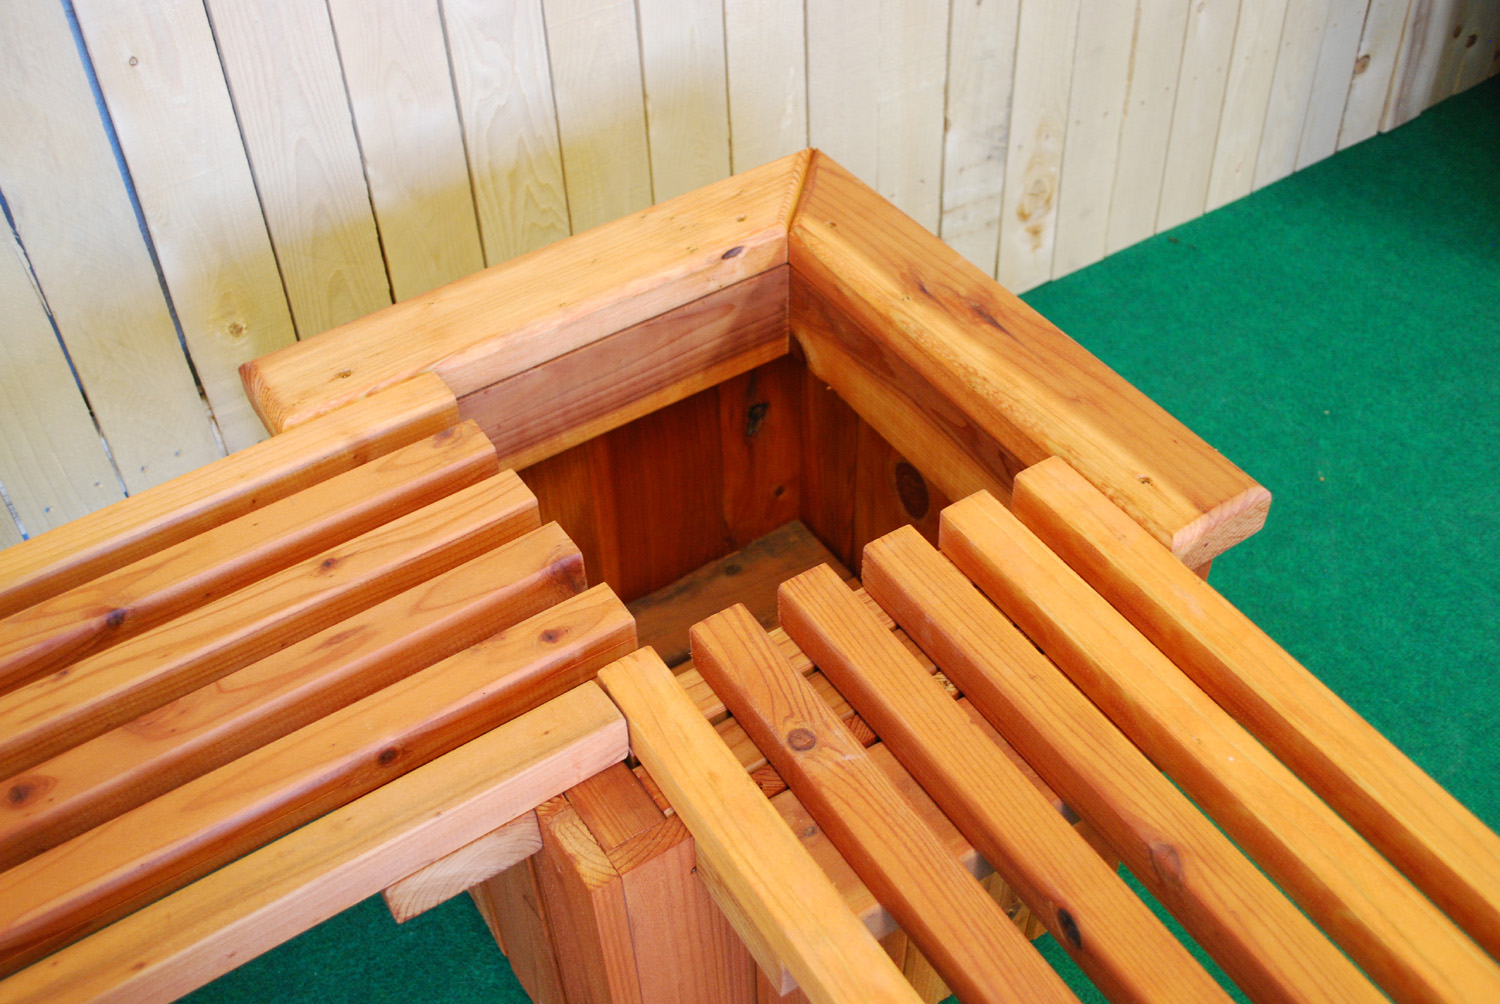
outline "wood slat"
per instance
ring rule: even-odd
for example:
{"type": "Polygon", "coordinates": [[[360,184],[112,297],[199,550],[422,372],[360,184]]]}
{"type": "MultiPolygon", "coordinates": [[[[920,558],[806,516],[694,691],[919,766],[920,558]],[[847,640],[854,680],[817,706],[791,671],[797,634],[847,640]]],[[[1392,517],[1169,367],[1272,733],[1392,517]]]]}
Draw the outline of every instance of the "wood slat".
{"type": "Polygon", "coordinates": [[[1014,470],[1054,454],[1067,457],[1193,567],[1259,529],[1270,494],[1062,333],[908,219],[890,212],[877,195],[826,158],[816,159],[791,233],[792,327],[814,375],[830,382],[903,456],[920,458],[923,471],[949,498],[960,498],[981,487],[1006,491],[1014,470]],[[827,304],[823,319],[809,315],[820,301],[827,304]],[[839,323],[840,312],[855,325],[839,323]]]}
{"type": "Polygon", "coordinates": [[[787,631],[834,682],[979,851],[1045,922],[1058,942],[1114,1001],[1228,1001],[1217,985],[1041,794],[1036,786],[975,725],[927,671],[853,595],[831,570],[822,567],[787,581],[778,593],[787,631]]]}
{"type": "Polygon", "coordinates": [[[502,380],[460,399],[460,415],[478,422],[490,436],[506,467],[524,468],[786,354],[786,266],[779,266],[502,380]]]}
{"type": "Polygon", "coordinates": [[[1215,703],[993,498],[977,494],[944,512],[942,551],[1011,618],[1137,746],[1225,829],[1373,979],[1399,1001],[1457,1001],[1500,997],[1500,968],[1243,728],[1215,703]]]}
{"type": "Polygon", "coordinates": [[[866,547],[864,582],[867,589],[1071,807],[1099,831],[1141,881],[1252,998],[1258,1001],[1377,1001],[1384,998],[1324,936],[1055,668],[944,558],[912,529],[904,528],[866,547]]]}
{"type": "Polygon", "coordinates": [[[904,803],[900,794],[863,752],[863,747],[785,659],[745,607],[737,605],[702,622],[691,630],[694,661],[743,726],[871,889],[965,1001],[1074,1000],[1072,995],[971,876],[955,863],[934,834],[904,803]]]}
{"type": "Polygon", "coordinates": [[[627,744],[625,721],[596,685],[587,683],[358,799],[5,981],[7,1000],[59,1004],[76,1001],[170,1001],[356,903],[413,870],[489,832],[495,818],[512,818],[625,755],[627,744]]]}
{"type": "Polygon", "coordinates": [[[26,253],[51,315],[128,492],[140,491],[221,457],[166,302],[94,98],[65,10],[57,5],[33,0],[0,8],[0,135],[19,138],[0,144],[0,180],[9,218],[26,253]]]}
{"type": "Polygon", "coordinates": [[[0,969],[11,971],[146,902],[172,891],[261,844],[416,767],[592,678],[597,669],[634,648],[633,621],[607,587],[601,586],[562,602],[452,657],[408,677],[0,874],[0,969]]]}
{"type": "Polygon", "coordinates": [[[397,300],[405,300],[485,267],[464,147],[449,70],[445,38],[437,1],[372,3],[355,0],[330,0],[328,7],[344,81],[392,291],[397,300]]]}
{"type": "Polygon", "coordinates": [[[535,500],[510,472],[505,472],[253,584],[224,598],[69,667],[67,673],[43,678],[0,697],[0,775],[11,775],[298,640],[538,526],[535,500]]]}
{"type": "Polygon", "coordinates": [[[261,204],[299,336],[304,338],[377,310],[392,300],[328,11],[324,0],[269,0],[251,5],[239,0],[205,0],[261,204]]]}
{"type": "Polygon", "coordinates": [[[278,432],[415,374],[435,369],[460,397],[786,262],[786,229],[808,157],[798,154],[606,225],[585,237],[549,246],[259,360],[244,369],[247,390],[268,427],[278,432]],[[411,330],[422,330],[423,339],[411,339],[411,330]]]}
{"type": "Polygon", "coordinates": [[[780,959],[784,959],[812,1000],[825,1004],[848,1000],[876,1002],[917,1000],[873,938],[864,930],[734,758],[725,749],[659,658],[642,650],[601,671],[599,680],[630,721],[632,749],[666,792],[695,838],[700,866],[734,900],[728,915],[740,933],[759,930],[780,959]]]}
{"type": "Polygon", "coordinates": [[[1135,526],[1064,465],[1050,461],[1025,474],[1015,502],[1018,516],[1180,667],[1295,771],[1494,955],[1500,953],[1500,840],[1400,751],[1212,588],[1181,574],[1135,526]]]}
{"type": "MultiPolygon", "coordinates": [[[[0,341],[0,426],[6,433],[0,440],[0,480],[27,533],[33,537],[124,497],[123,489],[48,316],[47,309],[12,229],[0,226],[0,302],[6,303],[6,316],[0,341]]],[[[0,611],[5,601],[4,568],[21,536],[8,512],[0,515],[0,534],[11,533],[0,556],[0,611]]]]}
{"type": "Polygon", "coordinates": [[[185,0],[136,7],[84,1],[74,7],[151,239],[188,351],[226,447],[231,453],[263,439],[266,433],[243,395],[236,372],[241,364],[295,341],[294,328],[208,17],[202,3],[185,0]]]}
{"type": "Polygon", "coordinates": [[[9,614],[179,542],[458,423],[456,401],[439,378],[426,373],[300,429],[285,433],[79,519],[62,528],[0,552],[0,616],[9,614]]]}
{"type": "Polygon", "coordinates": [[[723,9],[732,169],[741,172],[808,147],[806,84],[806,37],[802,0],[725,0],[723,9]]]}
{"type": "Polygon", "coordinates": [[[487,264],[495,264],[568,236],[568,211],[541,7],[537,0],[497,4],[487,0],[442,0],[442,15],[477,216],[487,264]]]}
{"type": "Polygon", "coordinates": [[[583,590],[581,556],[554,523],[547,525],[223,677],[0,783],[10,809],[0,821],[0,869],[32,855],[309,723],[583,590]]]}
{"type": "Polygon", "coordinates": [[[476,425],[465,423],[413,444],[199,534],[0,620],[0,691],[4,691],[118,643],[271,574],[499,472],[492,446],[476,425]]]}
{"type": "Polygon", "coordinates": [[[541,848],[542,843],[535,812],[528,811],[493,831],[463,846],[384,889],[381,894],[396,923],[403,923],[522,862],[541,848]]]}

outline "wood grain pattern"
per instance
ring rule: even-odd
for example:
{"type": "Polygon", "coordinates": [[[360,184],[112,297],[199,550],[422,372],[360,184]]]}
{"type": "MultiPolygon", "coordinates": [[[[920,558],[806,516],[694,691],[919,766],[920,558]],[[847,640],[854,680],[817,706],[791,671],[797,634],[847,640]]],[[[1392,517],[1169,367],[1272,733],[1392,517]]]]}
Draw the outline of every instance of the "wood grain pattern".
{"type": "Polygon", "coordinates": [[[9,614],[181,541],[458,423],[456,402],[438,377],[427,374],[324,417],[321,421],[263,442],[74,521],[65,528],[44,534],[0,553],[0,616],[9,614]]]}
{"type": "Polygon", "coordinates": [[[786,353],[786,266],[779,266],[497,382],[460,399],[460,415],[478,422],[496,445],[503,467],[524,468],[779,357],[786,353]]]}
{"type": "Polygon", "coordinates": [[[0,185],[11,221],[128,492],[140,491],[221,457],[150,258],[63,8],[41,0],[29,0],[0,9],[0,136],[27,138],[0,143],[0,185]]]}
{"type": "Polygon", "coordinates": [[[579,687],[294,832],[7,980],[6,991],[11,1000],[52,1004],[102,1000],[169,1001],[380,890],[383,886],[488,832],[495,818],[512,818],[625,755],[628,743],[624,719],[593,683],[579,687]]]}
{"type": "Polygon", "coordinates": [[[512,970],[533,1004],[566,1004],[556,957],[545,918],[545,911],[535,877],[536,864],[534,856],[471,890],[470,895],[483,916],[495,919],[491,929],[501,950],[507,952],[512,970]]]}
{"type": "Polygon", "coordinates": [[[586,572],[592,581],[609,583],[618,590],[620,580],[618,536],[613,497],[608,476],[609,436],[589,441],[527,468],[521,472],[522,479],[537,496],[541,518],[558,523],[583,554],[586,572]]]}
{"type": "Polygon", "coordinates": [[[1366,13],[1338,140],[1339,150],[1372,137],[1379,131],[1400,52],[1408,14],[1413,6],[1413,0],[1370,0],[1366,13]]]}
{"type": "Polygon", "coordinates": [[[1259,188],[1289,175],[1297,168],[1301,140],[1309,114],[1326,31],[1333,12],[1332,0],[1307,0],[1287,5],[1264,122],[1259,141],[1252,187],[1259,188]]]}
{"type": "Polygon", "coordinates": [[[549,524],[306,638],[119,727],[73,747],[0,784],[9,809],[0,820],[0,867],[4,867],[56,844],[311,722],[546,608],[584,588],[580,556],[555,524],[549,524]]]}
{"type": "MultiPolygon", "coordinates": [[[[0,429],[0,480],[27,533],[33,537],[124,497],[122,486],[55,333],[44,302],[12,229],[0,227],[0,301],[7,305],[0,350],[0,429]]],[[[0,582],[15,544],[21,541],[20,531],[7,513],[0,515],[0,533],[11,532],[0,555],[0,582]]],[[[0,583],[0,605],[5,601],[4,585],[0,583]]]]}
{"type": "Polygon", "coordinates": [[[804,13],[802,0],[725,0],[723,10],[732,166],[740,172],[808,147],[806,83],[807,70],[804,13]]]}
{"type": "MultiPolygon", "coordinates": [[[[846,567],[852,567],[859,556],[852,539],[855,490],[857,440],[862,419],[829,384],[805,371],[802,382],[802,403],[800,427],[802,480],[800,490],[800,518],[846,567]]],[[[807,297],[805,284],[793,273],[792,289],[797,297],[807,297]]],[[[795,338],[792,345],[797,353],[802,354],[801,342],[795,338]]]]}
{"type": "Polygon", "coordinates": [[[1288,0],[1261,0],[1241,4],[1230,61],[1208,186],[1205,208],[1210,212],[1252,191],[1261,134],[1264,128],[1288,0]]]}
{"type": "Polygon", "coordinates": [[[355,0],[329,0],[328,10],[338,48],[339,60],[393,294],[397,300],[407,299],[485,267],[437,0],[368,3],[355,0]]]}
{"type": "Polygon", "coordinates": [[[1332,0],[1329,7],[1307,109],[1297,152],[1295,169],[1299,170],[1332,155],[1337,149],[1341,128],[1351,96],[1352,79],[1358,68],[1357,57],[1367,12],[1374,9],[1369,0],[1332,0]]]}
{"type": "Polygon", "coordinates": [[[618,600],[603,586],[569,599],[431,667],[421,671],[0,874],[0,967],[9,971],[199,877],[255,847],[369,791],[592,678],[597,669],[634,648],[633,622],[618,600]]]}
{"type": "Polygon", "coordinates": [[[730,755],[658,658],[642,650],[601,671],[599,680],[630,721],[632,749],[666,792],[696,840],[701,875],[708,870],[737,905],[725,913],[743,934],[747,923],[763,934],[817,1004],[833,1004],[845,1000],[906,1002],[917,999],[889,959],[858,922],[734,758],[730,755]]]}
{"type": "Polygon", "coordinates": [[[1228,1001],[1216,984],[1040,793],[1038,789],[972,722],[932,677],[829,569],[819,568],[787,581],[778,593],[787,631],[836,684],[965,835],[1047,925],[1061,945],[1114,1001],[1228,1001]]]}
{"type": "Polygon", "coordinates": [[[403,923],[522,862],[541,848],[542,843],[535,812],[529,811],[385,888],[381,894],[395,922],[403,923]]]}
{"type": "Polygon", "coordinates": [[[270,236],[298,332],[304,338],[389,305],[391,296],[326,2],[315,0],[274,0],[252,4],[239,0],[205,0],[270,236]]]}
{"type": "Polygon", "coordinates": [[[653,201],[668,199],[719,180],[731,174],[724,10],[721,0],[640,0],[636,3],[643,92],[646,101],[653,201]]]}
{"type": "Polygon", "coordinates": [[[1202,687],[1284,761],[1493,955],[1500,943],[1500,840],[1401,752],[1213,589],[1195,578],[1180,576],[1125,518],[1061,464],[1048,463],[1025,475],[1016,502],[1018,516],[1202,687]]]}
{"type": "Polygon", "coordinates": [[[956,864],[936,836],[904,803],[901,795],[865,755],[862,746],[784,658],[743,606],[735,606],[704,621],[692,629],[693,660],[744,727],[861,877],[965,1001],[1073,1000],[1073,995],[1033,950],[972,876],[956,864]]]}
{"type": "Polygon", "coordinates": [[[0,692],[8,692],[20,684],[102,650],[255,581],[499,472],[491,445],[479,428],[468,422],[401,449],[204,532],[0,620],[0,692]]]}
{"type": "Polygon", "coordinates": [[[88,2],[73,5],[99,81],[185,342],[225,446],[231,453],[261,440],[266,433],[245,399],[236,375],[239,364],[296,341],[294,328],[208,18],[201,2],[172,2],[132,7],[88,2]]]}
{"type": "Polygon", "coordinates": [[[241,589],[231,595],[77,663],[64,674],[45,677],[0,697],[0,774],[10,776],[77,743],[108,730],[437,574],[538,526],[535,500],[514,475],[507,471],[241,589]]]}
{"type": "Polygon", "coordinates": [[[1168,150],[1161,185],[1161,199],[1156,222],[1158,231],[1169,229],[1204,214],[1220,118],[1223,107],[1241,0],[1205,0],[1189,7],[1168,150]]]}
{"type": "Polygon", "coordinates": [[[786,230],[808,156],[800,153],[606,225],[595,232],[536,251],[256,361],[243,371],[247,390],[268,427],[277,432],[420,372],[436,370],[460,397],[785,262],[786,230]],[[419,341],[408,336],[417,328],[425,333],[419,341]]]}
{"type": "Polygon", "coordinates": [[[977,494],[944,512],[943,552],[1010,617],[1137,746],[1207,812],[1393,998],[1406,1001],[1473,1000],[1500,995],[1500,968],[1241,726],[1202,691],[994,499],[977,494]]]}
{"type": "Polygon", "coordinates": [[[783,581],[812,567],[830,563],[837,566],[843,578],[849,575],[833,555],[799,522],[791,522],[741,549],[715,561],[657,591],[627,604],[636,620],[640,645],[652,648],[672,668],[689,659],[688,632],[692,625],[737,602],[745,605],[764,627],[776,626],[776,587],[783,581]]]}
{"type": "Polygon", "coordinates": [[[487,264],[496,264],[567,236],[570,226],[540,0],[441,0],[442,15],[477,216],[487,264]]]}
{"type": "Polygon", "coordinates": [[[743,547],[798,517],[801,506],[802,459],[800,438],[804,368],[795,358],[785,356],[720,384],[717,390],[723,471],[723,512],[734,546],[743,547]]]}
{"type": "Polygon", "coordinates": [[[882,206],[878,196],[826,158],[818,158],[809,172],[804,198],[791,230],[792,327],[814,375],[829,381],[901,454],[922,458],[923,471],[952,499],[992,485],[1007,490],[1007,454],[1026,465],[1053,455],[1066,456],[1188,563],[1196,566],[1260,527],[1270,500],[1267,492],[1066,336],[915,224],[882,206]],[[803,320],[799,276],[811,287],[805,300],[824,300],[856,324],[814,327],[803,320]],[[817,357],[824,347],[835,350],[831,359],[817,357]],[[863,407],[856,390],[873,405],[863,407]]]}
{"type": "Polygon", "coordinates": [[[1258,1000],[1381,1000],[1382,996],[1326,938],[1158,772],[1154,766],[945,559],[914,531],[906,527],[867,547],[863,579],[871,595],[896,618],[947,675],[1071,806],[1100,832],[1144,885],[1176,916],[1240,987],[1258,1000]]]}
{"type": "Polygon", "coordinates": [[[1452,89],[1444,90],[1439,83],[1439,77],[1455,23],[1461,19],[1462,0],[1412,0],[1391,78],[1391,87],[1380,123],[1381,132],[1393,129],[1416,117],[1429,104],[1435,89],[1446,96],[1452,89]]]}

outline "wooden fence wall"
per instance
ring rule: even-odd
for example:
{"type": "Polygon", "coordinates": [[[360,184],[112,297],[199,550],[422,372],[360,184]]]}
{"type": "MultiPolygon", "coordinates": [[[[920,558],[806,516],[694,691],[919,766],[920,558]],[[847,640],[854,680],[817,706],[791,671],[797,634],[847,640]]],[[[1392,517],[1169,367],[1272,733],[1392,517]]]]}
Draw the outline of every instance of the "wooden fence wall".
{"type": "Polygon", "coordinates": [[[517,254],[808,145],[820,146],[1009,287],[1021,291],[1214,208],[1410,117],[1497,71],[1500,0],[0,0],[0,401],[0,546],[38,532],[256,441],[264,434],[239,390],[238,363],[517,254]]]}

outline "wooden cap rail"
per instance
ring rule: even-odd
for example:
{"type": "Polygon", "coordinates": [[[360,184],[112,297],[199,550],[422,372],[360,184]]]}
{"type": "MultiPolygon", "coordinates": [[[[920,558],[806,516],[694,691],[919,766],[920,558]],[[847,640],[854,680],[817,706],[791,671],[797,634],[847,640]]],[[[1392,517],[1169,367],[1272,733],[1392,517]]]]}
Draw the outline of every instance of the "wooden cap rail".
{"type": "Polygon", "coordinates": [[[529,846],[522,837],[534,806],[625,755],[621,718],[590,680],[599,668],[636,648],[633,618],[607,586],[586,587],[579,550],[555,524],[540,525],[536,499],[511,471],[499,471],[493,445],[472,423],[457,422],[451,396],[430,375],[340,410],[270,442],[304,448],[307,471],[285,450],[263,450],[278,477],[256,479],[235,456],[190,475],[154,500],[99,517],[135,541],[119,548],[97,546],[91,524],[57,530],[50,561],[12,560],[5,595],[31,599],[0,622],[0,663],[12,685],[0,702],[0,975],[0,999],[171,998],[367,894],[386,887],[407,916],[460,891],[473,868],[504,868],[529,846]],[[435,787],[398,783],[415,769],[435,787]],[[346,424],[356,411],[379,435],[346,424]]]}
{"type": "Polygon", "coordinates": [[[1198,567],[1263,525],[1270,494],[1093,356],[825,155],[808,149],[546,247],[267,355],[241,368],[247,392],[268,428],[278,433],[424,373],[436,373],[454,391],[462,417],[475,419],[497,442],[502,466],[527,466],[793,350],[793,342],[813,375],[824,381],[950,499],[983,489],[1008,499],[1015,472],[1055,454],[1066,459],[1190,567],[1198,567]]]}

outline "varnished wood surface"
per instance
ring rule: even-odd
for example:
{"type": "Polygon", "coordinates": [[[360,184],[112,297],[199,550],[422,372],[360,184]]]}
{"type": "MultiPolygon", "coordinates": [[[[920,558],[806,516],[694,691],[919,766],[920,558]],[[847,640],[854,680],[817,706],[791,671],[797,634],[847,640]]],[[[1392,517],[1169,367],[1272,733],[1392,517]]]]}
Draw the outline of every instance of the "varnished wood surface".
{"type": "Polygon", "coordinates": [[[1159,772],[957,569],[909,527],[867,546],[863,580],[867,588],[1054,789],[1102,834],[1136,876],[1174,914],[1237,983],[1258,1001],[1380,1001],[1384,996],[1205,818],[1159,772]]]}
{"type": "Polygon", "coordinates": [[[92,1001],[170,1001],[382,889],[400,877],[490,831],[496,819],[510,819],[619,759],[628,751],[625,720],[594,683],[587,683],[350,803],[5,981],[0,992],[8,1002],[46,1004],[92,1001]]]}
{"type": "Polygon", "coordinates": [[[1500,840],[1401,752],[1216,591],[1164,557],[1155,543],[1064,463],[1052,459],[1019,477],[1015,512],[1024,523],[1213,698],[1303,779],[1493,955],[1500,954],[1500,840]]]}
{"type": "Polygon", "coordinates": [[[694,661],[750,735],[860,875],[966,1001],[1073,1000],[1072,995],[972,877],[961,868],[864,753],[863,748],[771,642],[749,612],[737,605],[692,628],[694,661]]]}
{"type": "Polygon", "coordinates": [[[400,681],[0,874],[0,968],[10,971],[198,877],[294,827],[379,786],[590,679],[599,668],[634,648],[634,622],[607,587],[600,586],[556,605],[475,646],[400,681]]]}
{"type": "Polygon", "coordinates": [[[1228,1001],[1222,991],[1001,750],[980,731],[922,665],[860,603],[830,569],[820,567],[786,582],[779,591],[781,615],[788,633],[824,671],[976,847],[1006,879],[1092,979],[1116,1001],[1228,1001]]]}

